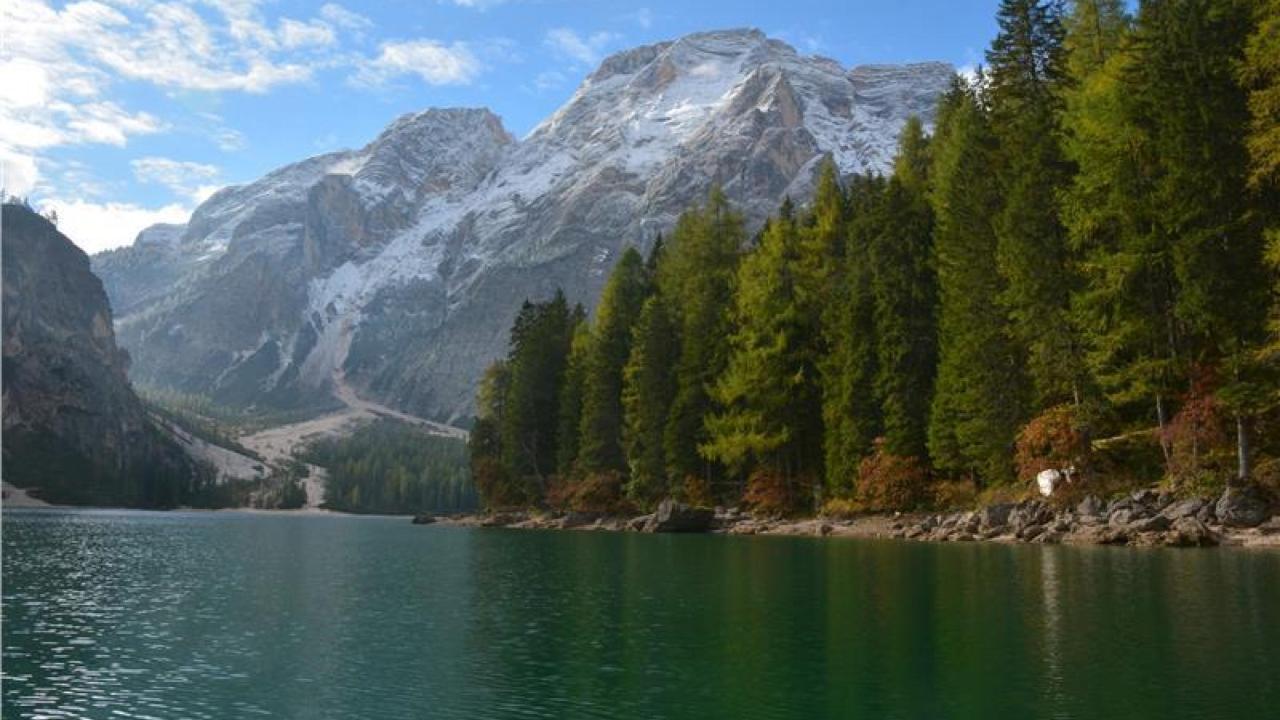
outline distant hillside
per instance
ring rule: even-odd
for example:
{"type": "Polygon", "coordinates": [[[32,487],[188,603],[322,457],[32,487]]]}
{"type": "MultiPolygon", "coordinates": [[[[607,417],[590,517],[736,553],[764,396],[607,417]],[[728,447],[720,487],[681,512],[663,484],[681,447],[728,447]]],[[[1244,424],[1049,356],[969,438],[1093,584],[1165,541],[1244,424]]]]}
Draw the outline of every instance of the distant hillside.
{"type": "Polygon", "coordinates": [[[90,270],[88,257],[57,230],[52,223],[22,204],[3,205],[3,480],[21,488],[38,488],[39,497],[56,503],[154,507],[199,503],[212,476],[155,426],[127,381],[128,354],[116,346],[110,308],[102,284],[90,270]]]}

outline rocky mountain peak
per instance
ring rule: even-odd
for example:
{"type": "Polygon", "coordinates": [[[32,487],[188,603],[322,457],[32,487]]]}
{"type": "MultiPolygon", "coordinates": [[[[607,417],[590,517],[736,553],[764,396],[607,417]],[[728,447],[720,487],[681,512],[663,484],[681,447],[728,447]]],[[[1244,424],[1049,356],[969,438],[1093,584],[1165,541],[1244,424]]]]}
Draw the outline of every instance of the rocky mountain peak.
{"type": "Polygon", "coordinates": [[[359,391],[436,420],[460,420],[468,415],[475,381],[484,366],[503,350],[510,321],[521,299],[547,296],[559,286],[574,300],[593,305],[610,266],[626,246],[646,247],[657,233],[669,230],[680,213],[716,184],[757,224],[787,195],[801,202],[810,194],[822,157],[832,157],[843,174],[888,171],[902,123],[913,113],[928,123],[954,72],[944,63],[846,68],[832,59],[807,56],[753,28],[698,33],[610,55],[566,103],[522,140],[513,139],[493,113],[478,108],[432,109],[399,117],[365,147],[318,156],[278,169],[254,183],[221,191],[199,207],[183,232],[182,252],[141,263],[149,243],[101,258],[98,268],[118,306],[128,308],[119,321],[121,341],[135,353],[135,377],[236,404],[294,407],[324,405],[337,372],[359,391]]]}

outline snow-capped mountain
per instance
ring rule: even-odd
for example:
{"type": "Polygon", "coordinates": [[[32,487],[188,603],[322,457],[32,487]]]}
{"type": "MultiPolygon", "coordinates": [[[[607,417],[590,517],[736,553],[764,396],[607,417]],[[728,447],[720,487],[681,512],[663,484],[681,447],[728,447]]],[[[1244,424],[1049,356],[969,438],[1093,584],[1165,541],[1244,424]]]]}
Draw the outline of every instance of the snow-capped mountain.
{"type": "Polygon", "coordinates": [[[787,196],[808,199],[821,159],[829,154],[843,173],[887,171],[902,123],[914,113],[928,121],[954,70],[942,63],[844,68],[833,60],[803,55],[753,29],[700,33],[623,52],[606,59],[564,106],[519,141],[487,109],[435,109],[402,117],[361,150],[326,154],[280,169],[249,185],[224,189],[199,206],[185,228],[149,228],[134,246],[94,258],[119,316],[119,337],[134,356],[134,381],[211,395],[222,402],[278,409],[318,407],[328,401],[337,374],[368,396],[423,415],[456,422],[469,414],[475,382],[484,367],[504,351],[510,322],[523,299],[545,297],[562,287],[572,300],[592,305],[614,260],[628,244],[645,248],[715,182],[757,224],[787,196]]]}

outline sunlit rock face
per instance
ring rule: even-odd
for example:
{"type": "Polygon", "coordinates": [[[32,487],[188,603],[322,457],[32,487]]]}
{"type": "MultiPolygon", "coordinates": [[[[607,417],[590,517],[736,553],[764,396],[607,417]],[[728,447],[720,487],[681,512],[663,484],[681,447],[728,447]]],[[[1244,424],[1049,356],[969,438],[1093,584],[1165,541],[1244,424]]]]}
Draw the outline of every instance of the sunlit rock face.
{"type": "Polygon", "coordinates": [[[508,328],[523,298],[542,299],[562,287],[570,299],[591,307],[612,264],[627,245],[646,249],[659,232],[670,230],[680,212],[718,183],[755,226],[787,196],[802,202],[810,196],[822,158],[831,156],[843,174],[888,171],[901,125],[915,114],[928,124],[954,70],[944,63],[846,68],[829,59],[805,56],[753,29],[697,34],[612,55],[586,79],[567,103],[520,141],[512,137],[493,113],[483,109],[430,110],[398,119],[365,148],[312,158],[273,172],[254,184],[222,190],[199,207],[185,229],[147,230],[133,247],[94,258],[119,313],[118,335],[135,357],[134,380],[211,396],[221,402],[267,409],[314,408],[329,404],[333,373],[340,369],[360,391],[393,406],[442,420],[465,423],[481,370],[505,350],[508,328]]]}

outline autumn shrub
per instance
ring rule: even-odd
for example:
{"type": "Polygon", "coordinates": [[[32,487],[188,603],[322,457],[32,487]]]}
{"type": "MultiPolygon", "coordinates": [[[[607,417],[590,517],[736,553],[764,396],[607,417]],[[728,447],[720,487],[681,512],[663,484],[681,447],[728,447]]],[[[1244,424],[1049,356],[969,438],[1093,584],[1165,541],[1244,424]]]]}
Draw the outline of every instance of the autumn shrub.
{"type": "Polygon", "coordinates": [[[977,504],[978,490],[975,482],[969,478],[949,480],[935,482],[932,488],[932,507],[941,510],[958,510],[972,508],[977,504]]]}
{"type": "Polygon", "coordinates": [[[478,492],[488,510],[498,510],[523,506],[527,499],[522,489],[517,484],[512,482],[506,469],[498,460],[490,458],[475,458],[472,462],[472,476],[478,492]]]}
{"type": "Polygon", "coordinates": [[[927,469],[917,458],[892,454],[886,450],[884,438],[877,438],[874,443],[873,453],[860,462],[858,485],[856,498],[862,506],[869,510],[883,511],[894,510],[912,510],[926,503],[929,498],[929,477],[927,469]]]}
{"type": "Polygon", "coordinates": [[[1080,421],[1075,406],[1064,404],[1050,408],[1026,424],[1019,433],[1015,445],[1015,460],[1020,480],[1031,480],[1046,469],[1070,470],[1073,475],[1083,476],[1088,474],[1090,455],[1089,437],[1080,421]]]}
{"type": "Polygon", "coordinates": [[[577,485],[570,477],[553,476],[548,482],[545,500],[547,507],[556,511],[565,511],[570,509],[571,501],[577,485]]]}
{"type": "Polygon", "coordinates": [[[678,489],[677,499],[683,503],[697,507],[712,507],[715,503],[710,482],[705,478],[693,475],[687,475],[678,489]]]}
{"type": "Polygon", "coordinates": [[[837,519],[851,519],[866,512],[863,507],[856,499],[839,497],[829,499],[824,502],[818,514],[822,517],[837,519]]]}
{"type": "Polygon", "coordinates": [[[1214,392],[1212,376],[1206,372],[1201,372],[1186,396],[1179,411],[1164,429],[1163,440],[1169,451],[1168,475],[1176,489],[1217,490],[1229,474],[1233,455],[1226,409],[1214,392]]]}
{"type": "Polygon", "coordinates": [[[743,501],[755,514],[769,516],[782,516],[795,512],[797,499],[791,483],[782,473],[768,469],[761,469],[754,472],[748,480],[743,501]]]}
{"type": "Polygon", "coordinates": [[[554,510],[609,514],[618,514],[630,511],[630,507],[624,495],[624,478],[621,473],[614,471],[603,471],[565,480],[555,479],[549,485],[546,497],[548,506],[554,510]]]}

